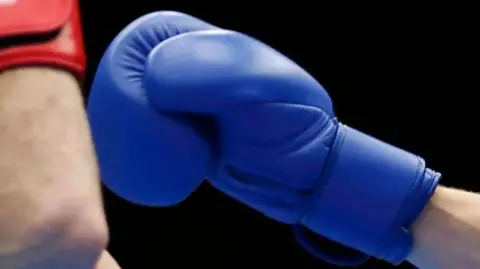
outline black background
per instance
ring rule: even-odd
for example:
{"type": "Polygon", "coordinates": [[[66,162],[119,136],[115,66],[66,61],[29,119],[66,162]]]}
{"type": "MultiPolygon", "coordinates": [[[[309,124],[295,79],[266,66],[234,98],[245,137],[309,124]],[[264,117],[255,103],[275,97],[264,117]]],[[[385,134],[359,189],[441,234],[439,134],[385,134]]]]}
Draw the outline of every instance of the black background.
{"type": "MultiPolygon", "coordinates": [[[[345,123],[390,143],[420,155],[426,159],[430,167],[444,174],[443,184],[478,191],[480,186],[474,172],[477,167],[476,133],[477,123],[476,112],[478,106],[475,95],[479,84],[474,77],[478,64],[473,60],[468,16],[448,10],[408,11],[377,6],[371,8],[347,7],[337,10],[317,6],[316,2],[302,4],[293,2],[284,4],[225,2],[215,4],[201,3],[166,3],[146,0],[126,1],[95,0],[82,2],[83,21],[89,60],[87,79],[89,85],[101,56],[109,43],[120,30],[137,17],[156,10],[175,10],[185,12],[222,27],[244,32],[261,40],[287,55],[313,74],[329,92],[334,102],[337,115],[345,123]]],[[[295,242],[288,227],[275,222],[247,208],[204,185],[185,202],[172,208],[146,208],[127,203],[105,189],[106,209],[111,232],[110,250],[123,268],[173,268],[199,266],[222,268],[251,268],[256,266],[266,268],[336,268],[310,256],[295,242]]],[[[389,267],[386,263],[371,260],[364,268],[375,266],[389,267]]]]}

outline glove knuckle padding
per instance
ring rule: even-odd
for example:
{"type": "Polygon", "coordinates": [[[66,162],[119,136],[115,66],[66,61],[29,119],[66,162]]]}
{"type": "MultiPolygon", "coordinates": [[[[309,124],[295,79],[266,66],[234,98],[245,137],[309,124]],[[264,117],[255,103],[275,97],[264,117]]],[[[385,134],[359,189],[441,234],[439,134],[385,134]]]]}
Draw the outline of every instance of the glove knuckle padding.
{"type": "Polygon", "coordinates": [[[146,84],[151,85],[152,89],[147,91],[153,103],[160,108],[167,111],[194,112],[215,114],[224,109],[239,105],[259,103],[284,103],[316,107],[322,109],[330,115],[333,115],[330,98],[317,82],[304,70],[289,59],[266,45],[246,35],[231,31],[216,29],[217,30],[191,32],[168,40],[159,45],[148,57],[146,84]]]}
{"type": "Polygon", "coordinates": [[[136,203],[151,205],[167,205],[176,203],[186,198],[202,181],[207,174],[207,168],[210,163],[210,152],[207,144],[196,131],[183,121],[156,112],[149,102],[144,85],[145,65],[149,53],[161,42],[171,37],[190,31],[211,29],[215,27],[190,16],[175,12],[157,12],[143,17],[133,22],[116,37],[104,55],[99,66],[93,83],[88,105],[88,114],[101,170],[101,178],[108,187],[121,196],[136,203]]]}

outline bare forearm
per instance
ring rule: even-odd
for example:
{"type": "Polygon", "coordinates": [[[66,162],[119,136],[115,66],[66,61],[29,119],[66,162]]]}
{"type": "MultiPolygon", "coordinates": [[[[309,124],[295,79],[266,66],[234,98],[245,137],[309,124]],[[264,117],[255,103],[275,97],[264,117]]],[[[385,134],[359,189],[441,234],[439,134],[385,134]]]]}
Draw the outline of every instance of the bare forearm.
{"type": "Polygon", "coordinates": [[[430,203],[414,228],[415,243],[413,251],[408,260],[421,269],[463,269],[480,268],[480,195],[473,193],[443,187],[439,187],[432,198],[430,203]]]}
{"type": "Polygon", "coordinates": [[[0,262],[0,267],[5,269],[16,268],[42,268],[40,263],[33,267],[26,267],[30,263],[44,262],[45,266],[62,255],[66,263],[55,261],[60,264],[56,268],[75,268],[95,261],[106,243],[107,232],[101,202],[96,165],[80,92],[76,80],[67,72],[45,68],[25,68],[6,71],[0,74],[0,262]],[[82,261],[70,256],[72,248],[78,248],[82,261]]]}
{"type": "Polygon", "coordinates": [[[106,251],[105,251],[100,258],[95,268],[96,269],[120,269],[120,267],[118,264],[110,254],[106,251]]]}

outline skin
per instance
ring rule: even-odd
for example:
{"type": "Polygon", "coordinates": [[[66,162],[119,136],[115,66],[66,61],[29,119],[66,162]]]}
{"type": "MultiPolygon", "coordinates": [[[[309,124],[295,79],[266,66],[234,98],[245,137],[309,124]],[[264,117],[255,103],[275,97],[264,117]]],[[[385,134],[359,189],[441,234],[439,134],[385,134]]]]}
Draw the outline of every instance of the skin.
{"type": "MultiPolygon", "coordinates": [[[[76,79],[66,71],[41,67],[27,67],[7,70],[0,73],[0,177],[0,269],[38,269],[42,268],[61,269],[77,269],[94,268],[107,243],[108,231],[104,215],[96,161],[83,105],[81,91],[76,79]]],[[[100,260],[98,269],[117,268],[113,262],[108,263],[109,256],[105,253],[100,260]]]]}
{"type": "Polygon", "coordinates": [[[120,267],[118,264],[110,254],[106,251],[105,251],[100,258],[96,266],[96,269],[120,269],[120,267]]]}
{"type": "Polygon", "coordinates": [[[465,269],[480,268],[480,195],[465,191],[443,187],[438,187],[429,204],[414,227],[414,232],[415,242],[413,250],[408,259],[411,263],[422,269],[465,269]]]}

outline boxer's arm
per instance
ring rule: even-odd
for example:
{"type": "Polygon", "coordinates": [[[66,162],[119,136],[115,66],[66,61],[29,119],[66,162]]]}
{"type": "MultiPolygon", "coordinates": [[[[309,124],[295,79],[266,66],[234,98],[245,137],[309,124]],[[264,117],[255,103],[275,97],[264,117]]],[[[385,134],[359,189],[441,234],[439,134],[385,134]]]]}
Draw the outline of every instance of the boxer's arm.
{"type": "Polygon", "coordinates": [[[76,80],[69,72],[48,68],[32,67],[28,68],[11,69],[0,73],[0,268],[5,269],[19,268],[24,269],[50,268],[55,269],[67,268],[72,269],[81,269],[92,268],[105,247],[107,239],[107,230],[102,208],[96,164],[82,102],[81,92],[76,80]]]}
{"type": "Polygon", "coordinates": [[[480,195],[464,191],[442,187],[439,187],[433,196],[430,203],[418,221],[414,228],[415,246],[408,260],[421,269],[465,269],[480,268],[480,195]]]}
{"type": "Polygon", "coordinates": [[[94,268],[97,269],[120,269],[120,267],[118,264],[110,254],[106,251],[104,251],[98,262],[96,267],[94,268]]]}

